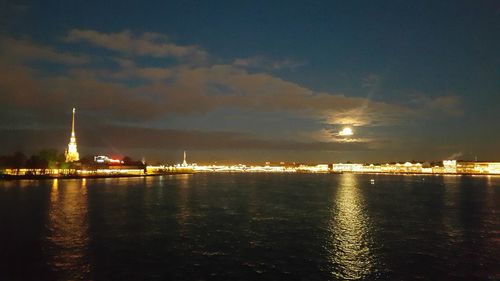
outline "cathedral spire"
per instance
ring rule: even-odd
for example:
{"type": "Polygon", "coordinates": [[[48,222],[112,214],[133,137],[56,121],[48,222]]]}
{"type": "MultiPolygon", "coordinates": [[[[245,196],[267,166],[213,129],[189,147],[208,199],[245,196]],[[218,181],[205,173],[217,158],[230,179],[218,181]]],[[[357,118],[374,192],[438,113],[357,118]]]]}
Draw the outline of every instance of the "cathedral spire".
{"type": "Polygon", "coordinates": [[[186,151],[184,151],[184,159],[182,164],[183,166],[187,166],[186,155],[186,151]]]}
{"type": "Polygon", "coordinates": [[[75,137],[74,124],[75,126],[75,113],[76,109],[74,108],[73,107],[72,116],[72,127],[71,136],[74,137],[75,137]]]}
{"type": "Polygon", "coordinates": [[[79,154],[77,150],[76,138],[75,133],[75,114],[76,110],[77,109],[73,108],[72,115],[72,123],[70,141],[68,145],[68,147],[65,154],[66,158],[66,162],[70,162],[79,161],[79,154]]]}

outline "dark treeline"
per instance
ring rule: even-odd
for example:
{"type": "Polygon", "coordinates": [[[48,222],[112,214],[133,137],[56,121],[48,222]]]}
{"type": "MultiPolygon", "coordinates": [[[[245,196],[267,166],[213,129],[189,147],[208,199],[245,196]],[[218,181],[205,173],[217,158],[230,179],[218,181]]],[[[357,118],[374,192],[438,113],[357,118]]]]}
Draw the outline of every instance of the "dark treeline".
{"type": "Polygon", "coordinates": [[[0,155],[0,168],[12,168],[16,169],[23,168],[37,169],[58,168],[64,168],[68,166],[65,162],[65,157],[63,153],[59,153],[56,149],[48,149],[46,150],[42,150],[37,153],[33,154],[29,156],[22,152],[14,152],[13,154],[5,155],[0,155]]]}
{"type": "MultiPolygon", "coordinates": [[[[19,169],[23,168],[32,169],[54,169],[59,168],[61,169],[70,168],[71,164],[66,162],[64,153],[59,152],[55,149],[45,149],[29,156],[22,152],[16,152],[6,155],[0,155],[0,169],[19,169]]],[[[88,165],[95,165],[94,156],[90,155],[86,155],[80,159],[79,164],[88,165]]],[[[123,165],[143,165],[142,161],[133,160],[130,156],[126,156],[121,159],[123,161],[123,165]]]]}

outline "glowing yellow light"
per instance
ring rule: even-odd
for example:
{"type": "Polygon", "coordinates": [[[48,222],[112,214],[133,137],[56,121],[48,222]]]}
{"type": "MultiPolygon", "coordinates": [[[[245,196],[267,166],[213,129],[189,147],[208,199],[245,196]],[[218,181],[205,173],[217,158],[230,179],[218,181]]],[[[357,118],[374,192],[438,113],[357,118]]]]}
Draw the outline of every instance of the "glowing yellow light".
{"type": "Polygon", "coordinates": [[[342,129],[339,133],[340,136],[349,136],[353,135],[353,131],[350,127],[346,127],[342,129]]]}

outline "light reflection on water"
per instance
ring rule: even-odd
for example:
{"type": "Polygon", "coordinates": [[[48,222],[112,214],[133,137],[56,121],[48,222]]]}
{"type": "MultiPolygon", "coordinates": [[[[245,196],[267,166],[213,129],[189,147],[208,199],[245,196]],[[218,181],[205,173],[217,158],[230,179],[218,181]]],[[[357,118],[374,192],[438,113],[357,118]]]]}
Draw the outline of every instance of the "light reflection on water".
{"type": "Polygon", "coordinates": [[[358,188],[357,177],[352,174],[343,174],[339,180],[339,187],[335,195],[332,199],[331,214],[331,221],[329,230],[331,234],[331,243],[329,251],[329,258],[333,266],[332,274],[334,278],[345,279],[357,279],[365,277],[373,273],[375,258],[372,249],[373,248],[369,226],[370,224],[369,219],[363,208],[363,199],[358,188]]]}
{"type": "Polygon", "coordinates": [[[176,216],[179,228],[180,235],[187,235],[189,228],[189,224],[191,217],[191,210],[189,204],[189,197],[190,193],[189,186],[190,175],[178,175],[174,178],[178,185],[178,212],[176,216]]]}
{"type": "Polygon", "coordinates": [[[350,174],[332,175],[285,175],[199,174],[160,177],[43,181],[0,181],[0,280],[309,280],[341,280],[352,279],[375,280],[500,280],[498,270],[499,228],[500,177],[371,176],[350,174]]]}
{"type": "Polygon", "coordinates": [[[61,279],[70,280],[89,280],[90,276],[90,266],[88,262],[88,245],[87,192],[86,181],[65,181],[64,186],[60,187],[58,179],[54,179],[51,186],[48,217],[46,224],[48,233],[46,239],[47,243],[45,249],[47,251],[48,263],[61,279]]]}
{"type": "Polygon", "coordinates": [[[443,205],[446,207],[442,209],[444,214],[442,217],[443,223],[442,222],[444,231],[448,237],[454,239],[454,241],[463,241],[464,231],[460,221],[459,213],[457,211],[460,207],[460,193],[454,187],[461,182],[461,178],[457,176],[444,176],[442,179],[444,187],[443,200],[443,205]]]}

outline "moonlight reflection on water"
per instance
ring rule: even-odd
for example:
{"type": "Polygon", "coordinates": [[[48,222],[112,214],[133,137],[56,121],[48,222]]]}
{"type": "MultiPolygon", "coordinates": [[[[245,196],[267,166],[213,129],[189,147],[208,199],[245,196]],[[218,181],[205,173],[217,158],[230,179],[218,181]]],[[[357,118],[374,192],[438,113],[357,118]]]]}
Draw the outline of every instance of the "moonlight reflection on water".
{"type": "Polygon", "coordinates": [[[340,177],[339,186],[335,195],[332,199],[332,205],[331,209],[332,217],[330,227],[331,239],[331,243],[329,248],[330,260],[334,269],[332,273],[334,277],[341,279],[357,279],[365,277],[373,273],[375,260],[372,251],[373,244],[371,238],[369,217],[365,214],[363,197],[359,190],[356,176],[352,174],[342,174],[340,177]]]}
{"type": "Polygon", "coordinates": [[[353,279],[406,280],[410,279],[471,280],[500,278],[498,246],[500,178],[469,177],[403,176],[340,174],[196,174],[162,177],[39,181],[0,181],[0,280],[219,280],[340,280],[353,279]]]}

